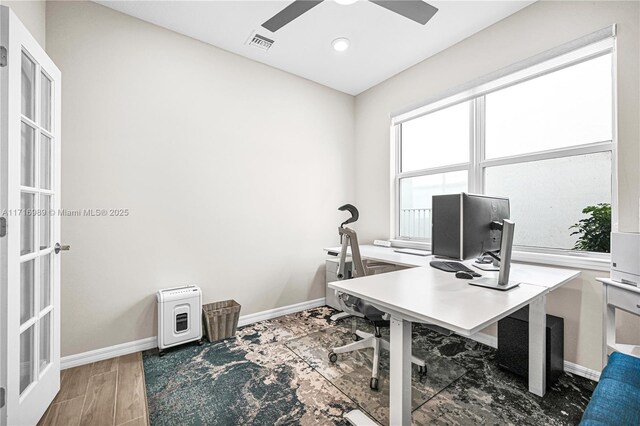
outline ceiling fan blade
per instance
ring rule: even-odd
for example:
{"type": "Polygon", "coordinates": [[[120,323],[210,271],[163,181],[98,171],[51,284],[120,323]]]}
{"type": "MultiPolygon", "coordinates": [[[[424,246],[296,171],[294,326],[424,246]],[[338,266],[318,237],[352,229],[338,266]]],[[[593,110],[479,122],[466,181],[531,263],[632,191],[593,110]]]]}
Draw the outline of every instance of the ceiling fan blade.
{"type": "Polygon", "coordinates": [[[424,25],[435,15],[438,10],[439,9],[421,0],[369,0],[373,3],[399,14],[420,24],[424,25]]]}
{"type": "Polygon", "coordinates": [[[300,16],[309,10],[321,3],[324,0],[296,0],[264,23],[261,26],[272,32],[275,32],[282,27],[300,16]]]}

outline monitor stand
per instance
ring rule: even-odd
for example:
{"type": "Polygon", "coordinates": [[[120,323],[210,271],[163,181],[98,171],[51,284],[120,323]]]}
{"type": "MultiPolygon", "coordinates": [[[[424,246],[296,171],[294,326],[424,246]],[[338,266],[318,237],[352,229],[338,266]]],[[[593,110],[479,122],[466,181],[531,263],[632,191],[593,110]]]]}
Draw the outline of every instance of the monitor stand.
{"type": "Polygon", "coordinates": [[[496,278],[492,278],[486,277],[488,278],[479,278],[468,282],[471,285],[489,288],[504,291],[508,290],[517,286],[519,286],[519,282],[510,281],[506,284],[499,284],[498,279],[496,278]]]}
{"type": "Polygon", "coordinates": [[[503,223],[501,241],[501,247],[500,251],[501,257],[499,273],[498,278],[490,278],[488,277],[475,279],[469,282],[470,285],[479,286],[504,291],[511,289],[521,284],[518,282],[509,281],[510,270],[514,231],[515,226],[514,222],[508,220],[504,220],[503,223]]]}

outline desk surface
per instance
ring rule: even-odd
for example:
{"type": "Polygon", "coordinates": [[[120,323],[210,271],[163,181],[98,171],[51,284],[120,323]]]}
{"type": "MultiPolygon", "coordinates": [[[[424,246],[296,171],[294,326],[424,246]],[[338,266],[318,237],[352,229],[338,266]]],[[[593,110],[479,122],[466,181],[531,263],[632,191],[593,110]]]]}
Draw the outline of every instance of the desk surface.
{"type": "MultiPolygon", "coordinates": [[[[396,312],[417,321],[436,324],[464,335],[470,335],[480,330],[526,305],[538,296],[545,294],[579,275],[580,271],[513,263],[511,271],[511,280],[523,283],[518,287],[505,292],[468,285],[468,280],[456,279],[454,274],[441,271],[428,266],[329,283],[329,287],[370,301],[383,310],[390,313],[396,312]]],[[[383,261],[408,266],[426,266],[434,258],[397,253],[390,248],[363,245],[360,250],[363,258],[383,261]]],[[[497,277],[498,272],[478,271],[484,277],[497,277]]],[[[327,250],[340,252],[340,247],[327,250]]],[[[472,264],[473,260],[463,262],[468,266],[472,264]]]]}
{"type": "Polygon", "coordinates": [[[547,291],[545,287],[523,284],[508,291],[498,291],[469,285],[467,280],[458,279],[452,274],[429,267],[420,267],[405,270],[330,283],[328,287],[368,300],[382,310],[392,314],[396,312],[415,321],[435,324],[463,335],[471,335],[526,305],[533,299],[547,291]]]}
{"type": "MultiPolygon", "coordinates": [[[[554,289],[577,277],[581,273],[575,270],[524,264],[513,262],[511,267],[510,280],[524,283],[537,285],[545,287],[550,290],[554,289]]],[[[413,267],[428,266],[431,261],[435,259],[434,256],[421,256],[394,252],[394,248],[381,247],[372,245],[361,245],[360,248],[362,258],[392,263],[404,266],[413,267]]],[[[474,260],[468,260],[460,263],[462,263],[486,277],[497,277],[499,272],[484,271],[473,267],[474,260]]],[[[328,252],[340,253],[342,247],[332,247],[323,249],[328,252]]]]}
{"type": "MultiPolygon", "coordinates": [[[[413,267],[424,266],[428,266],[430,261],[432,260],[432,256],[421,256],[395,252],[394,248],[390,248],[371,245],[360,245],[360,250],[362,258],[367,259],[381,261],[403,266],[413,267]]],[[[339,253],[341,252],[341,246],[326,248],[324,250],[328,252],[339,253]]],[[[348,252],[350,255],[351,251],[349,248],[348,252]]]]}
{"type": "Polygon", "coordinates": [[[610,285],[616,287],[632,292],[636,293],[640,293],[640,287],[637,287],[612,280],[611,278],[596,278],[596,280],[604,284],[610,285]]]}
{"type": "Polygon", "coordinates": [[[581,272],[576,270],[550,267],[517,263],[513,262],[511,266],[510,276],[510,280],[544,287],[549,291],[551,291],[579,276],[581,272]]]}

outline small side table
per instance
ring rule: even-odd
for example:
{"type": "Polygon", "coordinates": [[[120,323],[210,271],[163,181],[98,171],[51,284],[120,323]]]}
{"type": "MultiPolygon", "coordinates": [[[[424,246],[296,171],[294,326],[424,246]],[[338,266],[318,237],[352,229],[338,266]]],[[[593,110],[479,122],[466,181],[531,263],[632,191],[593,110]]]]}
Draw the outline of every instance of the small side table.
{"type": "Polygon", "coordinates": [[[614,281],[609,278],[597,278],[595,279],[603,284],[603,357],[602,361],[603,367],[607,365],[608,356],[615,351],[620,352],[640,358],[640,345],[633,345],[616,343],[616,338],[615,315],[616,309],[620,309],[636,315],[640,316],[640,288],[614,281]]]}

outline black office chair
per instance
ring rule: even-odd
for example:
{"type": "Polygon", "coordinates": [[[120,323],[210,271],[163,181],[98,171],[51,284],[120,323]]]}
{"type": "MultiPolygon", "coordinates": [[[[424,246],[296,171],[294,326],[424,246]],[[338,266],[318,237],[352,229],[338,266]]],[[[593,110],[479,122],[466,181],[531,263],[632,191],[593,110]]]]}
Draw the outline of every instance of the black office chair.
{"type": "MultiPolygon", "coordinates": [[[[338,354],[346,353],[362,349],[373,348],[374,354],[372,372],[370,383],[370,388],[378,391],[378,377],[380,352],[381,348],[389,351],[389,342],[382,340],[381,329],[390,325],[390,316],[366,300],[336,291],[336,297],[343,311],[352,315],[366,319],[374,325],[374,334],[367,333],[359,330],[355,331],[355,337],[361,339],[352,343],[332,349],[329,355],[330,362],[336,363],[338,354]]],[[[359,216],[357,210],[354,206],[347,204],[338,210],[347,210],[352,214],[351,218],[340,225],[339,232],[342,242],[341,254],[338,272],[338,280],[349,278],[345,276],[347,251],[349,246],[351,247],[352,266],[352,277],[355,278],[383,272],[388,269],[388,265],[374,264],[363,262],[360,253],[356,232],[349,228],[344,228],[345,224],[355,222],[359,216]]],[[[418,365],[420,374],[426,374],[427,369],[424,361],[412,355],[411,359],[412,363],[418,365]]]]}

